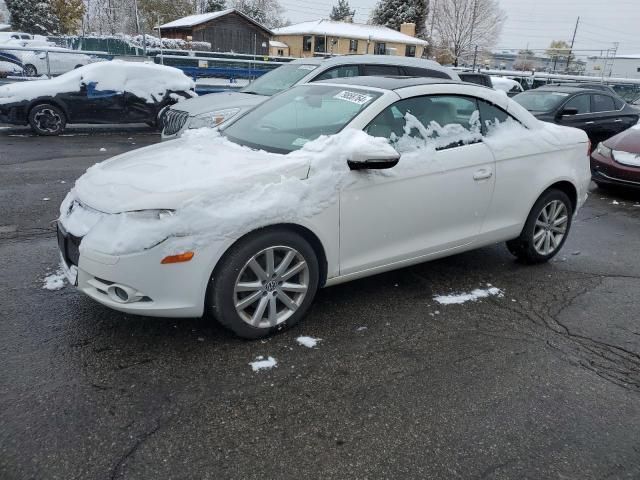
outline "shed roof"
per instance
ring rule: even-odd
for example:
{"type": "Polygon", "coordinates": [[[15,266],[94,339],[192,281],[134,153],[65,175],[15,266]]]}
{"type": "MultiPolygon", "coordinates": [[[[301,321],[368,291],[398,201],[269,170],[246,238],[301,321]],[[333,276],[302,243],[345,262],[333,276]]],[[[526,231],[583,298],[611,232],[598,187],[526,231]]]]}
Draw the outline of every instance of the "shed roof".
{"type": "Polygon", "coordinates": [[[193,27],[230,14],[235,13],[243,17],[260,28],[267,31],[270,35],[274,33],[266,27],[242,12],[233,8],[231,8],[215,12],[191,15],[160,25],[160,29],[188,29],[193,27]]]}

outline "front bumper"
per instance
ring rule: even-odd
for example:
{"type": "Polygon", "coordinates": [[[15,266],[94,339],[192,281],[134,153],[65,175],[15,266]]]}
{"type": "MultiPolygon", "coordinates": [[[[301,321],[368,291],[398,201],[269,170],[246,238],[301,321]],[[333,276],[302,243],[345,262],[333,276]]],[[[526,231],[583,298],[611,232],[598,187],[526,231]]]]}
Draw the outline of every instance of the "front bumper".
{"type": "Polygon", "coordinates": [[[75,284],[79,290],[103,305],[122,312],[147,316],[162,317],[198,317],[203,316],[206,291],[215,262],[220,258],[222,249],[214,246],[198,249],[193,259],[189,262],[170,264],[161,264],[161,260],[167,255],[165,245],[161,244],[153,248],[138,253],[123,255],[108,255],[84,248],[80,250],[78,266],[73,265],[65,254],[61,254],[65,272],[71,284],[75,284]]]}
{"type": "Polygon", "coordinates": [[[606,157],[594,150],[591,156],[591,171],[593,180],[598,183],[636,188],[640,189],[640,167],[636,167],[624,165],[617,162],[612,158],[606,157]]]}

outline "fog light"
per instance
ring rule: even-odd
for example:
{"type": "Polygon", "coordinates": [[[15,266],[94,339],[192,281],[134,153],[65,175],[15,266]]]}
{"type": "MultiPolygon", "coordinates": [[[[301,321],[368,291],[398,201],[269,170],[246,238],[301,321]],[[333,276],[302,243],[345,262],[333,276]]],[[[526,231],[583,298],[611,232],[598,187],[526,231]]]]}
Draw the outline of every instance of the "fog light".
{"type": "Polygon", "coordinates": [[[119,287],[114,287],[114,292],[117,297],[124,302],[128,302],[129,297],[128,293],[123,289],[119,287]]]}
{"type": "Polygon", "coordinates": [[[168,264],[186,262],[190,261],[194,256],[194,252],[190,251],[186,252],[176,255],[168,256],[161,260],[161,264],[168,264]]]}

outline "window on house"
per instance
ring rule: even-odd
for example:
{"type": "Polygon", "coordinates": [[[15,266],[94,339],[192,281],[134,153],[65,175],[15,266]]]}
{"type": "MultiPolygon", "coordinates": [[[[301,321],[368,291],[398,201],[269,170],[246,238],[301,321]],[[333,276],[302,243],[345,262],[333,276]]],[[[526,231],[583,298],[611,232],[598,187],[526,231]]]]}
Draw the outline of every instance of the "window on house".
{"type": "Polygon", "coordinates": [[[386,43],[382,42],[377,42],[375,43],[374,54],[381,55],[385,55],[386,53],[386,43]]]}
{"type": "Polygon", "coordinates": [[[325,53],[326,51],[326,37],[322,36],[315,36],[315,47],[314,52],[319,53],[325,53]]]}
{"type": "Polygon", "coordinates": [[[277,55],[279,56],[283,56],[284,54],[284,50],[282,49],[278,49],[277,51],[277,55]]]}
{"type": "Polygon", "coordinates": [[[308,52],[312,51],[312,37],[310,36],[303,36],[303,51],[308,52]]]}
{"type": "Polygon", "coordinates": [[[414,45],[407,45],[405,51],[405,56],[410,57],[415,57],[416,55],[416,46],[414,45]]]}
{"type": "MultiPolygon", "coordinates": [[[[358,49],[358,40],[354,39],[351,39],[349,45],[349,52],[352,53],[357,53],[358,49]]],[[[638,69],[639,70],[640,72],[640,69],[638,69]]]]}

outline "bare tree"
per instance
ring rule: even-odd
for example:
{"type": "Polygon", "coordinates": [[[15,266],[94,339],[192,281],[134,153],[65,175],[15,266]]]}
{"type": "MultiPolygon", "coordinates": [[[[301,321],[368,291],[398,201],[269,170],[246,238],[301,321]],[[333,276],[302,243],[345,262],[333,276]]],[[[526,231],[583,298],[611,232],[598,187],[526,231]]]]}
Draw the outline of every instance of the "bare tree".
{"type": "Polygon", "coordinates": [[[500,35],[506,15],[500,7],[497,0],[439,0],[436,7],[435,20],[435,29],[440,43],[447,46],[456,66],[462,57],[471,56],[476,45],[482,50],[493,46],[500,35]]]}

